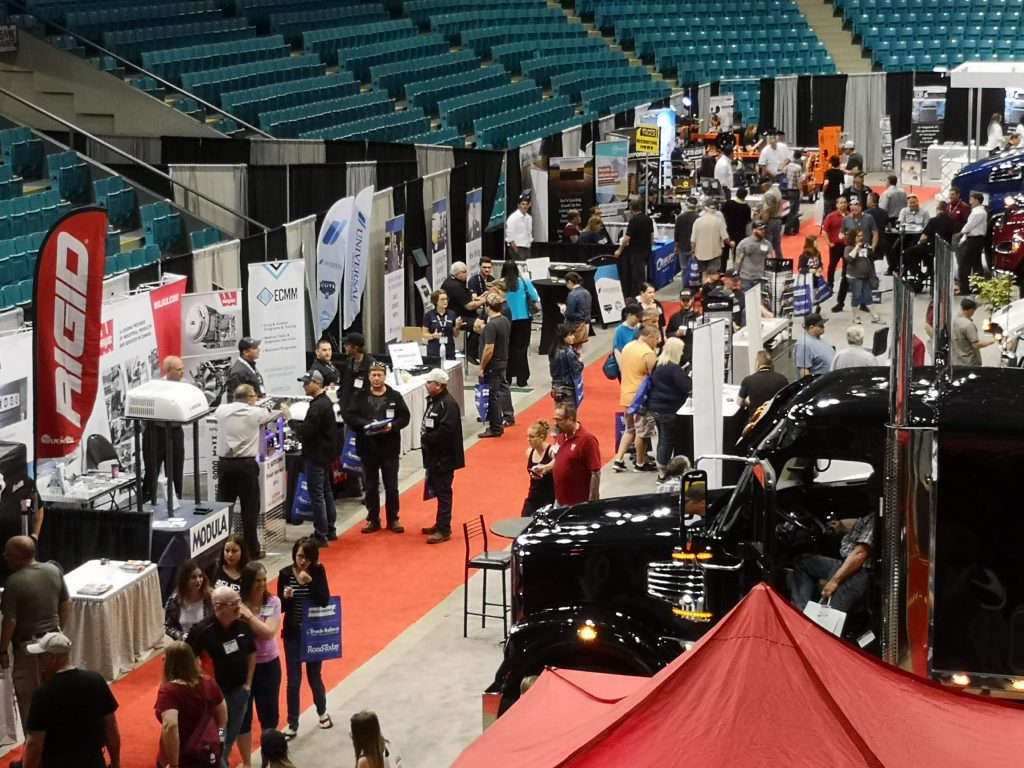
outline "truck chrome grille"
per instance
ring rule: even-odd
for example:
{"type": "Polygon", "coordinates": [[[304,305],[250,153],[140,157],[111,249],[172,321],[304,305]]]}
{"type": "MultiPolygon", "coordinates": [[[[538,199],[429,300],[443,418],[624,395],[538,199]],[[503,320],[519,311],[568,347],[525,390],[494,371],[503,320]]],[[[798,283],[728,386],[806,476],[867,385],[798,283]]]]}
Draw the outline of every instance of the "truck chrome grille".
{"type": "Polygon", "coordinates": [[[647,589],[649,596],[665,601],[674,607],[703,608],[705,589],[703,572],[691,564],[673,561],[649,562],[647,574],[647,589]]]}

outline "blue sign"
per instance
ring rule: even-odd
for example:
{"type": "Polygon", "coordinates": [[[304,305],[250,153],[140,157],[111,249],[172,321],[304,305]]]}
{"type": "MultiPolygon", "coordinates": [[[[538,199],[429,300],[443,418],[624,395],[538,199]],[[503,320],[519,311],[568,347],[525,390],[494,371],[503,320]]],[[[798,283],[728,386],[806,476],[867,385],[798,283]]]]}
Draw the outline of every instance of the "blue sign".
{"type": "Polygon", "coordinates": [[[330,598],[328,605],[321,607],[307,602],[304,607],[301,634],[300,660],[304,662],[316,662],[342,658],[342,611],[340,597],[335,596],[330,598]]]}
{"type": "Polygon", "coordinates": [[[660,289],[670,283],[679,270],[679,263],[674,251],[675,245],[673,240],[656,243],[652,251],[649,269],[651,280],[656,289],[660,289]]]}

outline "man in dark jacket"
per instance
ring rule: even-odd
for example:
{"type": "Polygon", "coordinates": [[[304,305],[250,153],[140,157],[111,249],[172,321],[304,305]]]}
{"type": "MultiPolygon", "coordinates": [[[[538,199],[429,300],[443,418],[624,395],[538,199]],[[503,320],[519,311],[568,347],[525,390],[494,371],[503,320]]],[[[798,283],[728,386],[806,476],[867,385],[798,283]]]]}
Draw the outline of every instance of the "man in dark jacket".
{"type": "Polygon", "coordinates": [[[570,290],[565,303],[564,315],[566,322],[576,325],[585,323],[589,324],[591,317],[591,308],[592,298],[590,293],[583,285],[582,277],[576,271],[570,271],[565,276],[566,287],[570,290]]]}
{"type": "Polygon", "coordinates": [[[336,386],[340,384],[340,374],[338,370],[332,362],[334,349],[331,341],[327,339],[321,339],[317,345],[315,352],[315,358],[311,366],[311,371],[318,371],[323,376],[326,387],[336,386]]]}
{"type": "Polygon", "coordinates": [[[345,403],[349,402],[353,392],[365,388],[368,384],[368,374],[370,365],[374,362],[374,358],[365,352],[366,341],[364,334],[354,332],[345,336],[342,343],[345,356],[339,364],[340,379],[338,396],[339,402],[345,403]]]}
{"type": "Polygon", "coordinates": [[[256,362],[260,354],[260,340],[250,337],[244,337],[238,343],[239,357],[228,370],[222,402],[231,402],[236,388],[242,384],[248,384],[252,386],[258,399],[262,398],[265,394],[262,377],[256,369],[256,362]]]}
{"type": "Polygon", "coordinates": [[[370,387],[355,391],[344,412],[344,422],[356,435],[356,448],[363,465],[367,522],[361,532],[368,534],[381,530],[379,489],[381,475],[384,483],[387,527],[395,533],[405,533],[399,519],[398,471],[401,446],[400,431],[410,423],[410,413],[401,395],[385,383],[387,368],[383,363],[375,361],[371,364],[369,372],[370,387]]]}
{"type": "Polygon", "coordinates": [[[333,406],[326,394],[324,378],[319,371],[311,370],[297,380],[303,383],[306,395],[312,398],[304,420],[290,420],[289,425],[301,440],[305,474],[314,518],[314,537],[320,547],[328,546],[328,541],[336,539],[336,508],[332,487],[332,464],[338,455],[337,425],[333,406]]]}
{"type": "Polygon", "coordinates": [[[423,534],[428,535],[427,544],[437,544],[451,539],[451,526],[454,471],[465,467],[461,413],[458,404],[447,390],[448,376],[442,369],[434,369],[428,373],[425,385],[428,397],[421,425],[421,440],[423,464],[426,472],[426,490],[438,499],[435,525],[421,529],[423,534]]]}

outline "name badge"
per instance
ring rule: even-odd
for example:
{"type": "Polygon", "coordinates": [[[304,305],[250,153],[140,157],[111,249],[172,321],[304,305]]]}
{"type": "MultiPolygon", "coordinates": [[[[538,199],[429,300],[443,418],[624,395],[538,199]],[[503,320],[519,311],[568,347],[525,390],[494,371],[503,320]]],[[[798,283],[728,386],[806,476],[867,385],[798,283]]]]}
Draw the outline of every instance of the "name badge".
{"type": "Polygon", "coordinates": [[[239,646],[237,640],[233,639],[224,643],[223,646],[225,654],[231,654],[239,651],[239,646]]]}
{"type": "Polygon", "coordinates": [[[360,378],[356,378],[353,383],[354,388],[359,389],[363,388],[363,380],[360,378]]]}
{"type": "Polygon", "coordinates": [[[395,418],[395,409],[391,408],[387,408],[389,409],[386,409],[386,418],[391,419],[395,418]]]}
{"type": "Polygon", "coordinates": [[[448,340],[447,341],[447,337],[443,336],[439,338],[439,342],[442,347],[446,345],[448,340]]]}
{"type": "Polygon", "coordinates": [[[424,418],[424,422],[425,427],[429,429],[433,429],[435,425],[435,420],[432,417],[428,418],[424,418]]]}
{"type": "Polygon", "coordinates": [[[768,251],[768,245],[763,243],[762,245],[761,243],[760,249],[763,253],[768,251]]]}
{"type": "Polygon", "coordinates": [[[272,607],[268,606],[264,606],[260,612],[260,616],[267,617],[272,616],[274,612],[272,607]]]}

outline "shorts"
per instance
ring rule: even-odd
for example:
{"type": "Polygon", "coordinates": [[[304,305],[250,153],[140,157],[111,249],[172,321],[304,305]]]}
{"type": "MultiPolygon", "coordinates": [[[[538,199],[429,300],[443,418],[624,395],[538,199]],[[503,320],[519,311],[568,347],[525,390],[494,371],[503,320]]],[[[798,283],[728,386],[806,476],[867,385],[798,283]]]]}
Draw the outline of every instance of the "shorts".
{"type": "Polygon", "coordinates": [[[655,437],[657,432],[655,419],[651,411],[643,410],[633,414],[626,413],[624,419],[625,431],[634,433],[636,437],[645,438],[655,437]]]}

